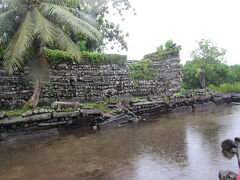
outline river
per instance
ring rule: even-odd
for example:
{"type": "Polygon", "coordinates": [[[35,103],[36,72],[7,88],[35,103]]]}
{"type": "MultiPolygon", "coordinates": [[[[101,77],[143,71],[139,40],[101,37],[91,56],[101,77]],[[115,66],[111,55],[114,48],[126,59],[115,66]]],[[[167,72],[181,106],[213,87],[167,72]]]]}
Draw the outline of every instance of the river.
{"type": "Polygon", "coordinates": [[[146,122],[142,123],[129,125],[124,127],[91,132],[82,132],[82,129],[77,129],[67,133],[63,133],[58,136],[4,144],[0,144],[0,180],[83,180],[88,179],[105,180],[211,180],[218,179],[218,170],[228,170],[238,171],[237,161],[234,156],[231,160],[222,156],[220,145],[224,139],[240,136],[240,105],[234,105],[232,106],[219,106],[214,109],[208,109],[203,111],[184,113],[171,113],[148,117],[146,122]]]}

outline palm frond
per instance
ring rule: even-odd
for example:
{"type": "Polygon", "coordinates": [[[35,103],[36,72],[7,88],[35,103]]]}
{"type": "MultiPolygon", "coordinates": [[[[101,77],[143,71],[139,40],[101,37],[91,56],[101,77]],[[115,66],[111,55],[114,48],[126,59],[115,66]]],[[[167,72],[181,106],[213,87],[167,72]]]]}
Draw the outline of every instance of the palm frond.
{"type": "Polygon", "coordinates": [[[1,7],[8,7],[12,8],[17,7],[21,5],[21,2],[18,0],[0,0],[0,3],[1,7]]]}
{"type": "Polygon", "coordinates": [[[33,37],[34,29],[32,21],[32,17],[30,12],[28,12],[20,27],[15,35],[9,44],[5,52],[4,59],[4,65],[6,69],[9,73],[11,73],[15,70],[20,68],[22,65],[24,61],[24,56],[27,50],[31,45],[33,41],[33,37]]]}
{"type": "Polygon", "coordinates": [[[20,22],[20,18],[16,19],[16,11],[13,9],[12,9],[0,14],[0,44],[7,42],[8,42],[14,33],[16,29],[19,25],[20,22]]]}
{"type": "Polygon", "coordinates": [[[56,35],[55,31],[55,27],[53,26],[51,22],[50,22],[41,14],[37,8],[34,8],[33,12],[32,10],[33,17],[35,28],[35,33],[41,41],[45,44],[53,43],[53,39],[56,35]]]}
{"type": "Polygon", "coordinates": [[[82,20],[87,22],[95,27],[97,26],[97,21],[89,15],[75,8],[71,8],[67,7],[65,8],[67,9],[71,12],[77,17],[82,20]]]}
{"type": "Polygon", "coordinates": [[[101,35],[98,30],[94,26],[87,22],[75,16],[67,9],[63,7],[56,5],[48,3],[41,3],[40,7],[39,8],[41,13],[46,17],[58,24],[65,25],[67,25],[73,32],[77,34],[80,33],[87,35],[90,38],[96,40],[100,37],[101,37],[101,35]]]}
{"type": "Polygon", "coordinates": [[[81,59],[81,55],[79,47],[72,41],[66,33],[59,28],[60,27],[55,26],[55,31],[57,35],[55,37],[54,41],[58,47],[59,48],[66,51],[72,55],[76,60],[76,61],[80,61],[81,59]]]}
{"type": "Polygon", "coordinates": [[[71,2],[74,2],[74,4],[76,0],[68,1],[70,0],[43,0],[43,2],[54,4],[62,6],[66,6],[70,5],[71,2]]]}

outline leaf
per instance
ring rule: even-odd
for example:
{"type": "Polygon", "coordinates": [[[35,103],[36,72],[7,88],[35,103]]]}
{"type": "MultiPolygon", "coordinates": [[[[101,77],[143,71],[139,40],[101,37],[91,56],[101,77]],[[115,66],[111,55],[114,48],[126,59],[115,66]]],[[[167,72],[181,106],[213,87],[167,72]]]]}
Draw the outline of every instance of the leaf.
{"type": "Polygon", "coordinates": [[[41,3],[40,7],[39,8],[41,13],[46,17],[52,21],[63,26],[67,25],[67,27],[71,29],[75,34],[81,33],[86,35],[90,38],[94,40],[97,40],[101,35],[98,30],[94,26],[87,22],[77,17],[67,9],[63,7],[56,5],[48,3],[41,3]]]}
{"type": "Polygon", "coordinates": [[[20,68],[22,65],[24,61],[24,58],[23,58],[28,48],[32,45],[33,39],[34,26],[33,25],[31,14],[32,13],[28,12],[20,27],[15,35],[9,44],[5,52],[4,59],[4,65],[8,72],[11,73],[15,70],[20,68]]]}

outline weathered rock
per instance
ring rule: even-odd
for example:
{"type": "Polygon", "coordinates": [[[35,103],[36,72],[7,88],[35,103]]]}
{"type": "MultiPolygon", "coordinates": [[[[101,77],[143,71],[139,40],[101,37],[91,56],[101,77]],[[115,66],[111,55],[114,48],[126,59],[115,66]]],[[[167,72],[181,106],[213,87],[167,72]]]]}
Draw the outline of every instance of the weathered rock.
{"type": "MultiPolygon", "coordinates": [[[[76,104],[68,103],[62,104],[63,101],[69,102],[71,101],[76,102],[84,102],[99,101],[103,100],[103,97],[116,97],[120,98],[124,97],[143,96],[147,96],[152,94],[171,95],[179,90],[181,86],[181,73],[180,58],[177,53],[171,56],[167,56],[159,61],[159,57],[154,54],[151,57],[152,61],[152,67],[155,71],[155,76],[149,80],[140,80],[138,84],[134,82],[129,74],[130,69],[127,62],[123,64],[119,62],[117,58],[125,59],[121,56],[116,56],[116,59],[112,59],[112,63],[107,64],[105,63],[82,63],[74,64],[70,62],[64,65],[52,66],[50,68],[49,82],[43,84],[40,102],[41,105],[50,105],[55,101],[62,101],[62,102],[52,104],[56,110],[59,105],[61,109],[71,108],[76,109],[76,104]]],[[[25,67],[24,71],[16,71],[15,74],[10,76],[4,71],[2,62],[0,60],[0,109],[16,109],[21,103],[20,101],[31,98],[33,89],[31,80],[27,73],[29,73],[29,68],[25,67]]]]}
{"type": "Polygon", "coordinates": [[[3,125],[14,124],[23,122],[24,118],[20,116],[16,116],[18,117],[5,118],[0,121],[0,125],[3,125]]]}
{"type": "Polygon", "coordinates": [[[224,140],[221,144],[221,148],[225,150],[229,151],[233,148],[236,148],[237,147],[234,141],[230,139],[226,139],[228,140],[224,140]]]}
{"type": "Polygon", "coordinates": [[[48,120],[52,118],[52,114],[50,113],[46,113],[44,114],[34,115],[29,117],[31,121],[35,121],[48,120]]]}
{"type": "Polygon", "coordinates": [[[4,118],[5,116],[5,112],[4,111],[0,111],[0,119],[4,118]]]}
{"type": "Polygon", "coordinates": [[[237,174],[234,172],[228,170],[226,171],[221,171],[223,170],[219,171],[219,180],[236,180],[237,178],[237,174]]]}
{"type": "Polygon", "coordinates": [[[76,117],[80,115],[80,112],[76,111],[74,112],[53,112],[53,118],[57,118],[70,117],[76,117]]]}
{"type": "Polygon", "coordinates": [[[71,109],[69,108],[74,109],[82,108],[83,104],[75,102],[55,102],[52,104],[52,108],[55,109],[71,109]]]}
{"type": "Polygon", "coordinates": [[[96,109],[81,109],[81,111],[80,112],[85,115],[98,115],[102,114],[100,110],[96,109]]]}

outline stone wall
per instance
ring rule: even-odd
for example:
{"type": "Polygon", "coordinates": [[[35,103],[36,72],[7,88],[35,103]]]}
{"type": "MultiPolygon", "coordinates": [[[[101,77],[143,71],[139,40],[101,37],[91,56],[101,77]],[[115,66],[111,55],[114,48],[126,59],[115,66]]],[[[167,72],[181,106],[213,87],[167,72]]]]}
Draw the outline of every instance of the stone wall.
{"type": "MultiPolygon", "coordinates": [[[[170,95],[179,90],[181,85],[181,68],[179,55],[169,55],[163,59],[160,60],[153,54],[146,56],[152,60],[152,66],[155,71],[155,75],[152,80],[146,81],[133,82],[128,74],[129,70],[128,64],[88,64],[84,63],[80,64],[72,63],[74,64],[60,64],[50,68],[50,72],[49,81],[44,83],[41,96],[41,105],[48,105],[55,101],[79,101],[77,102],[102,100],[104,96],[114,96],[123,97],[155,95],[165,96],[166,95],[170,95]]],[[[0,109],[13,109],[21,106],[29,99],[33,92],[33,84],[31,76],[30,69],[26,68],[23,70],[15,72],[13,75],[9,75],[4,71],[2,62],[0,60],[0,109]]]]}

